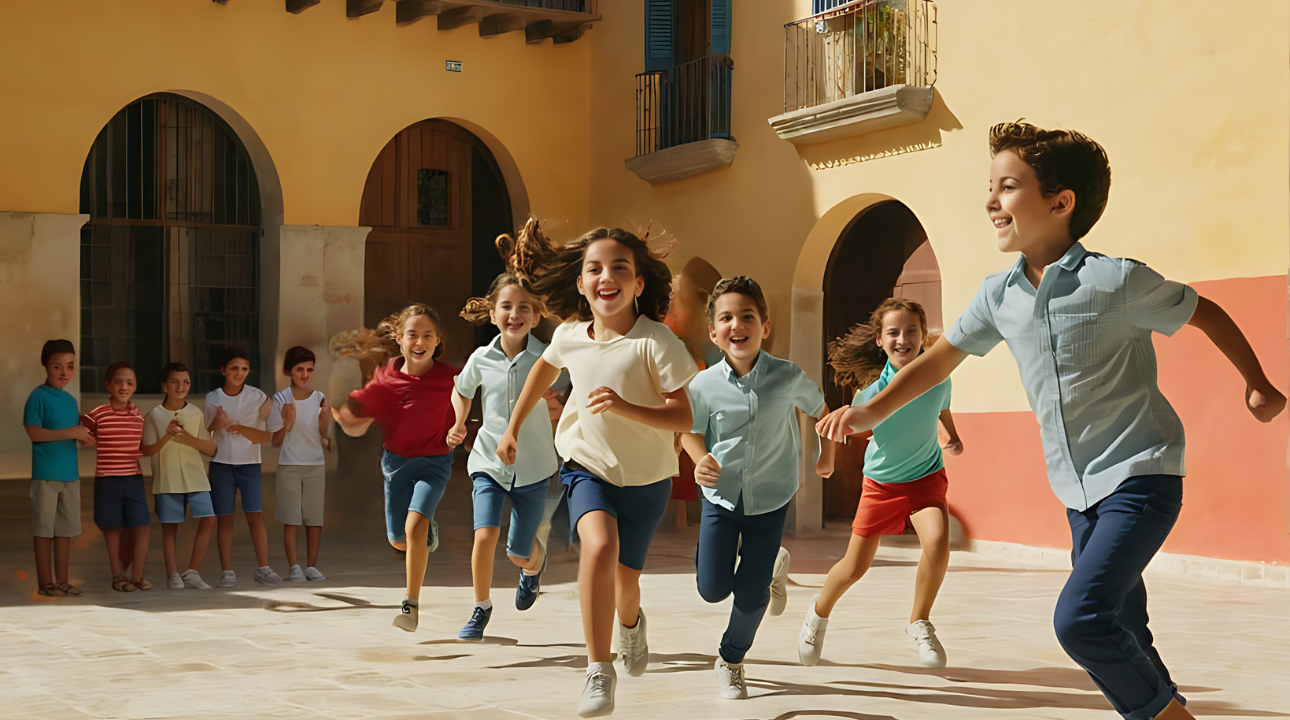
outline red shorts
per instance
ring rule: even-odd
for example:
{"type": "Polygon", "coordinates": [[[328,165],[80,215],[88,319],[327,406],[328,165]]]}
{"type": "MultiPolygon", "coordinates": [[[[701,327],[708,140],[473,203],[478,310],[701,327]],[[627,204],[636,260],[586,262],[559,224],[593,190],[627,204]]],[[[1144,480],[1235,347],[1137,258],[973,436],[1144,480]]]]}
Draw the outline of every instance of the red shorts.
{"type": "Polygon", "coordinates": [[[867,477],[864,478],[861,496],[852,528],[853,534],[865,537],[884,535],[898,535],[904,532],[911,515],[921,510],[934,507],[947,511],[947,498],[948,481],[945,470],[941,470],[914,481],[899,483],[879,483],[867,477]]]}

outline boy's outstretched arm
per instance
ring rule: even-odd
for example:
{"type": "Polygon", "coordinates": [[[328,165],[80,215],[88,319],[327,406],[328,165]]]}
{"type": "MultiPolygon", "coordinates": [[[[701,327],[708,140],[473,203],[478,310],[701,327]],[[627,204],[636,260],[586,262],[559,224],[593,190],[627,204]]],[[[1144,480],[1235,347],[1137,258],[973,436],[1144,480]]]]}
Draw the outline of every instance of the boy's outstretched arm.
{"type": "MultiPolygon", "coordinates": [[[[838,444],[831,440],[821,437],[820,440],[820,452],[814,470],[817,475],[822,478],[829,478],[833,473],[835,469],[835,461],[838,444]]],[[[821,419],[828,416],[830,412],[826,403],[821,412],[821,419]]]]}
{"type": "Polygon", "coordinates": [[[707,487],[715,487],[720,477],[721,465],[708,453],[703,435],[685,432],[680,434],[682,446],[695,464],[694,478],[697,483],[707,487]]]}
{"type": "Polygon", "coordinates": [[[947,408],[939,413],[938,434],[941,445],[943,451],[951,455],[960,455],[963,450],[963,445],[953,421],[951,410],[947,408]]]}
{"type": "Polygon", "coordinates": [[[958,365],[967,357],[968,353],[956,348],[943,338],[896,374],[889,384],[868,402],[837,410],[820,420],[816,427],[819,436],[838,442],[843,442],[847,434],[871,430],[905,405],[945,380],[958,365]]]}
{"type": "Polygon", "coordinates": [[[1235,366],[1247,383],[1245,396],[1248,409],[1261,422],[1269,422],[1283,410],[1286,404],[1286,397],[1273,386],[1266,376],[1257,357],[1245,336],[1226,312],[1215,303],[1202,296],[1198,298],[1197,305],[1189,324],[1201,330],[1235,366]]]}

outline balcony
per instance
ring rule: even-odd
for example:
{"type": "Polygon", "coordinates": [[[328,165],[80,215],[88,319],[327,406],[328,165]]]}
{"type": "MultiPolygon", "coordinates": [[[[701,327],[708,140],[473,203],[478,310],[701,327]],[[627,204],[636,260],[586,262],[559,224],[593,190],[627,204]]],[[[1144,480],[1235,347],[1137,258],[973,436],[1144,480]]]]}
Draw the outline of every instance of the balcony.
{"type": "Polygon", "coordinates": [[[713,54],[666,70],[637,74],[636,157],[626,161],[626,167],[651,184],[658,184],[688,177],[731,164],[738,146],[731,136],[731,83],[733,62],[729,56],[713,54]]]}
{"type": "Polygon", "coordinates": [[[767,121],[781,138],[797,144],[816,143],[921,122],[930,111],[936,77],[937,9],[931,0],[857,0],[785,26],[785,66],[784,113],[767,121]]]}

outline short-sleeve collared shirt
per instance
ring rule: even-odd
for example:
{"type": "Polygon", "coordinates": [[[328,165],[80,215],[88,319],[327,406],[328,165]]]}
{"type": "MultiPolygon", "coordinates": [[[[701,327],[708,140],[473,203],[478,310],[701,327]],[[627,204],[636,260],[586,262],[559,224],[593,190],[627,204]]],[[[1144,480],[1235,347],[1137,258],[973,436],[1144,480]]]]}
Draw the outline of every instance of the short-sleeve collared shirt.
{"type": "Polygon", "coordinates": [[[1025,277],[1023,256],[1011,270],[991,275],[945,338],[956,348],[979,357],[1004,340],[1015,358],[1032,408],[1039,421],[1049,480],[1055,495],[1068,507],[1082,512],[1106,497],[1129,477],[1152,474],[1184,475],[1184,430],[1180,420],[1157,386],[1157,367],[1151,332],[1172,335],[1189,321],[1197,306],[1198,294],[1186,284],[1169,281],[1137,261],[1103,256],[1075,243],[1061,259],[1046,270],[1037,289],[1025,277]]]}
{"type": "MultiPolygon", "coordinates": [[[[209,491],[210,487],[201,453],[195,448],[172,440],[164,445],[151,459],[153,472],[153,494],[209,491]]],[[[159,404],[146,416],[143,431],[143,442],[151,446],[164,436],[172,420],[178,420],[189,434],[203,440],[211,440],[201,409],[187,402],[180,410],[172,411],[159,404]]]]}
{"type": "Polygon", "coordinates": [[[797,365],[761,351],[751,371],[740,378],[725,360],[699,373],[687,388],[694,419],[692,432],[704,435],[706,448],[722,468],[716,487],[702,487],[705,497],[713,503],[733,511],[742,494],[744,512],[750,516],[777,510],[791,500],[798,487],[798,467],[801,443],[795,408],[817,417],[824,407],[824,399],[820,390],[797,365]]]}
{"type": "MultiPolygon", "coordinates": [[[[521,487],[548,480],[558,468],[551,420],[543,403],[522,422],[517,440],[519,451],[514,465],[505,465],[496,455],[497,446],[508,427],[512,412],[533,366],[548,345],[529,334],[525,350],[508,359],[501,345],[501,336],[474,351],[455,380],[457,393],[471,399],[481,387],[482,423],[468,459],[468,473],[484,473],[506,488],[521,487]]],[[[568,386],[567,374],[562,373],[551,387],[559,391],[568,386]]]]}
{"type": "MultiPolygon", "coordinates": [[[[941,412],[950,408],[952,389],[952,381],[948,378],[901,408],[873,429],[873,437],[865,450],[864,475],[879,483],[898,483],[915,481],[943,469],[944,463],[938,436],[938,423],[941,412]]],[[[867,387],[860,393],[860,401],[868,401],[888,385],[898,372],[888,361],[878,380],[867,387]]]]}

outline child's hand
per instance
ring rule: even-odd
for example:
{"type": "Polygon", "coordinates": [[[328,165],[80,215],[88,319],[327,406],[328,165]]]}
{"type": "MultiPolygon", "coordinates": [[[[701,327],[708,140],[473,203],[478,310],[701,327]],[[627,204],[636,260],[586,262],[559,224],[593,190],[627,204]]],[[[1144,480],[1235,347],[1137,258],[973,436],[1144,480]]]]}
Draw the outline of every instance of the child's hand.
{"type": "Polygon", "coordinates": [[[1285,408],[1286,400],[1285,396],[1269,383],[1263,383],[1261,387],[1247,386],[1246,395],[1247,406],[1256,419],[1264,423],[1270,422],[1285,408]]]}
{"type": "Polygon", "coordinates": [[[172,419],[168,425],[165,432],[168,436],[178,436],[185,433],[182,423],[177,419],[172,419]]]}
{"type": "Polygon", "coordinates": [[[956,456],[961,454],[963,450],[963,445],[961,440],[956,439],[945,443],[941,446],[944,452],[952,456],[956,456]]]}
{"type": "Polygon", "coordinates": [[[332,407],[328,400],[325,398],[321,401],[318,420],[320,428],[323,428],[325,434],[325,430],[330,424],[332,416],[332,407]]]}
{"type": "Polygon", "coordinates": [[[833,473],[835,469],[833,459],[827,459],[822,457],[817,460],[815,467],[815,473],[822,478],[829,478],[833,473]]]}
{"type": "Polygon", "coordinates": [[[92,431],[87,427],[83,425],[77,425],[69,429],[70,438],[84,446],[92,445],[96,442],[96,438],[92,431]]]}
{"type": "Polygon", "coordinates": [[[457,423],[449,431],[446,438],[446,443],[451,449],[463,443],[467,434],[467,429],[464,423],[457,423]]]}
{"type": "Polygon", "coordinates": [[[606,387],[600,387],[593,391],[588,397],[588,408],[592,414],[599,414],[605,411],[614,409],[614,404],[623,402],[621,398],[613,389],[606,387]]]}
{"type": "Polygon", "coordinates": [[[496,452],[497,457],[506,465],[510,466],[514,464],[517,450],[517,442],[515,437],[509,430],[500,438],[496,452]]]}
{"type": "Polygon", "coordinates": [[[297,411],[295,403],[293,402],[282,405],[281,416],[283,423],[283,428],[289,432],[292,429],[297,418],[297,411]]]}
{"type": "Polygon", "coordinates": [[[700,485],[707,487],[716,487],[721,473],[721,466],[710,453],[706,455],[696,464],[694,473],[695,481],[700,485]]]}
{"type": "Polygon", "coordinates": [[[850,434],[850,430],[845,421],[846,414],[851,410],[851,406],[842,406],[826,415],[817,422],[816,427],[817,434],[825,439],[840,443],[845,442],[846,435],[850,434]]]}
{"type": "Polygon", "coordinates": [[[228,429],[232,424],[231,420],[224,409],[220,406],[217,410],[214,418],[209,428],[211,432],[228,429]]]}

